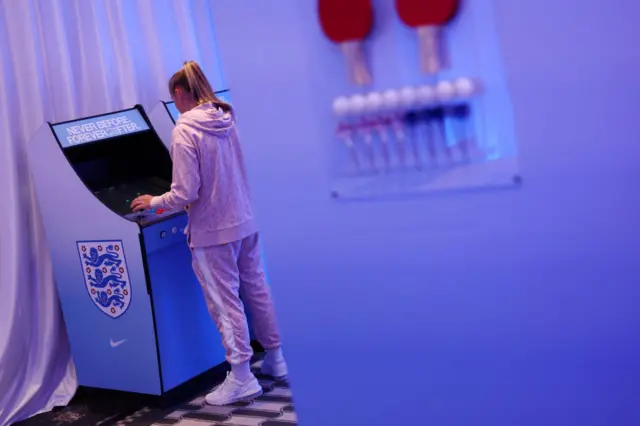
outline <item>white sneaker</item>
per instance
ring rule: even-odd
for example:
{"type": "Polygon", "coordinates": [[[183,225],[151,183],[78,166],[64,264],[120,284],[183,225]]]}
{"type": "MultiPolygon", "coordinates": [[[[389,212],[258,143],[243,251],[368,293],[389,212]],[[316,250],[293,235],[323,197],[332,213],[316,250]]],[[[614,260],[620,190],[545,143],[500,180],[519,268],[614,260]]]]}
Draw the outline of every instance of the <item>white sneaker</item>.
{"type": "Polygon", "coordinates": [[[252,374],[251,379],[244,383],[237,380],[233,374],[229,372],[224,382],[205,397],[205,402],[210,405],[218,406],[231,404],[237,402],[251,400],[262,395],[263,391],[256,378],[252,374]]]}
{"type": "Polygon", "coordinates": [[[261,375],[269,376],[277,380],[285,380],[288,374],[288,370],[286,362],[284,358],[274,361],[270,360],[265,356],[261,368],[261,375]]]}

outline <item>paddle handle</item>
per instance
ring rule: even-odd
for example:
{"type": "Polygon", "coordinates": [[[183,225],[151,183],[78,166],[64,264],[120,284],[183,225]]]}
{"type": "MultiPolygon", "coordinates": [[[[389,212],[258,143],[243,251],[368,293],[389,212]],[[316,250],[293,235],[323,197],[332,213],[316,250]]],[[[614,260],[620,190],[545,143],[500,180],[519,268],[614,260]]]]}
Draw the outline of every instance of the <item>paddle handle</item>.
{"type": "Polygon", "coordinates": [[[346,126],[340,125],[336,131],[337,135],[343,142],[349,151],[353,162],[357,169],[360,169],[360,163],[357,151],[354,142],[352,138],[352,133],[350,129],[346,126]]]}
{"type": "Polygon", "coordinates": [[[437,26],[428,25],[430,26],[422,26],[417,28],[419,47],[421,72],[428,74],[436,74],[441,70],[442,66],[440,55],[440,47],[439,43],[440,33],[440,28],[437,26]]]}
{"type": "Polygon", "coordinates": [[[387,120],[381,117],[374,120],[374,127],[377,133],[382,146],[382,150],[384,161],[386,166],[389,167],[390,163],[389,141],[388,128],[389,123],[390,125],[390,120],[387,120]]]}
{"type": "Polygon", "coordinates": [[[399,116],[391,117],[391,124],[393,128],[395,135],[395,141],[397,153],[400,163],[403,167],[405,164],[405,149],[404,145],[406,137],[404,129],[404,125],[402,120],[399,116]]]}
{"type": "Polygon", "coordinates": [[[341,48],[346,59],[348,72],[351,83],[357,86],[366,86],[372,84],[372,79],[365,56],[362,42],[358,40],[350,41],[341,43],[341,48]]]}

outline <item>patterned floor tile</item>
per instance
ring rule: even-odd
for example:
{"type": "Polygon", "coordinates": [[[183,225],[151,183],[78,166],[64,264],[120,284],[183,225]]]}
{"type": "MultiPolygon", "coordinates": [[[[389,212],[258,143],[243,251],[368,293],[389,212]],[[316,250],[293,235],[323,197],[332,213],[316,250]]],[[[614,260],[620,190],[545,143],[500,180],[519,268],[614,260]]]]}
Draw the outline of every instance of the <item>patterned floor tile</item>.
{"type": "Polygon", "coordinates": [[[279,396],[267,394],[263,394],[263,395],[257,398],[255,400],[269,402],[292,403],[292,399],[291,397],[279,396]]]}
{"type": "Polygon", "coordinates": [[[264,379],[261,383],[265,393],[255,400],[250,402],[240,402],[227,406],[220,407],[207,405],[204,400],[204,394],[181,406],[165,419],[177,426],[200,426],[205,425],[232,426],[297,426],[297,419],[292,402],[292,393],[285,382],[280,382],[264,379]]]}
{"type": "Polygon", "coordinates": [[[284,388],[275,388],[267,393],[269,394],[267,395],[274,396],[288,397],[290,398],[292,397],[292,393],[290,389],[284,388]]]}
{"type": "Polygon", "coordinates": [[[283,413],[278,419],[278,420],[285,421],[293,422],[297,422],[297,416],[296,414],[292,412],[287,412],[289,413],[283,413]]]}
{"type": "Polygon", "coordinates": [[[251,404],[247,408],[254,410],[264,410],[269,411],[282,412],[285,408],[289,406],[289,404],[285,403],[269,402],[259,401],[255,401],[251,404]]]}
{"type": "Polygon", "coordinates": [[[231,426],[260,426],[265,420],[265,418],[253,417],[237,416],[233,415],[229,420],[222,422],[218,423],[218,425],[231,426]]]}
{"type": "MultiPolygon", "coordinates": [[[[198,389],[184,396],[184,400],[177,400],[168,408],[154,406],[130,404],[132,408],[128,411],[112,411],[106,410],[95,413],[81,405],[75,410],[85,409],[80,413],[85,416],[69,418],[76,426],[94,426],[98,424],[105,426],[261,426],[297,426],[297,419],[293,403],[292,392],[287,381],[277,381],[272,378],[260,375],[260,362],[252,364],[252,370],[258,379],[265,393],[251,402],[241,402],[221,407],[206,405],[205,396],[222,378],[223,371],[212,379],[211,387],[202,391],[209,383],[204,382],[198,389]]],[[[65,413],[54,413],[48,418],[44,416],[39,423],[35,420],[20,426],[41,426],[60,423],[49,421],[52,419],[63,420],[59,416],[65,413]]],[[[95,397],[101,402],[108,399],[95,397]]],[[[123,406],[120,402],[115,408],[119,408],[123,406]]]]}
{"type": "Polygon", "coordinates": [[[185,414],[182,419],[191,419],[195,420],[206,421],[210,423],[218,422],[222,422],[228,420],[231,416],[228,414],[217,414],[201,411],[196,411],[185,414]]]}
{"type": "Polygon", "coordinates": [[[178,420],[182,418],[184,414],[188,413],[190,411],[181,410],[177,410],[173,412],[166,416],[166,418],[171,419],[178,419],[178,420]]]}
{"type": "Polygon", "coordinates": [[[252,370],[264,388],[264,394],[252,402],[243,402],[224,407],[214,407],[205,404],[204,397],[213,387],[221,382],[226,372],[224,366],[200,380],[193,386],[189,386],[177,395],[183,395],[172,399],[169,406],[152,402],[146,397],[87,388],[80,388],[71,402],[67,407],[61,407],[19,423],[14,426],[47,426],[71,422],[75,426],[172,426],[212,426],[216,425],[233,426],[293,426],[297,424],[289,384],[285,381],[277,381],[272,378],[260,374],[261,361],[252,364],[252,370]]]}
{"type": "Polygon", "coordinates": [[[289,388],[289,386],[288,382],[284,381],[276,381],[268,379],[260,379],[258,380],[261,386],[266,389],[281,388],[289,388]]]}
{"type": "Polygon", "coordinates": [[[198,410],[197,411],[199,412],[220,415],[224,415],[228,416],[235,410],[241,409],[241,407],[231,406],[217,406],[205,405],[198,410]]]}
{"type": "Polygon", "coordinates": [[[178,423],[176,423],[176,426],[211,426],[213,423],[209,421],[206,421],[194,419],[183,419],[178,423]]]}
{"type": "Polygon", "coordinates": [[[184,412],[190,412],[198,410],[202,408],[206,404],[192,404],[191,402],[186,404],[176,407],[177,411],[184,412]]]}
{"type": "Polygon", "coordinates": [[[251,409],[251,408],[245,408],[234,410],[232,414],[234,418],[237,416],[243,416],[254,417],[263,419],[276,418],[282,416],[281,412],[260,410],[251,409]]]}

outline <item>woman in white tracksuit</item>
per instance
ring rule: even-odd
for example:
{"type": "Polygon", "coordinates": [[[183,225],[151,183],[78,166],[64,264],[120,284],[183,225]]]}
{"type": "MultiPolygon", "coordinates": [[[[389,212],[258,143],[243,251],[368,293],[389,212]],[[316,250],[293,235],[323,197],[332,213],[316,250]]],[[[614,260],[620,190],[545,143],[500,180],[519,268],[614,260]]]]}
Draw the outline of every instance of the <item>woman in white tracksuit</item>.
{"type": "Polygon", "coordinates": [[[267,352],[262,367],[262,373],[283,379],[287,374],[287,366],[281,351],[281,344],[272,301],[262,265],[257,228],[254,220],[243,157],[237,134],[234,114],[230,105],[218,99],[197,63],[189,62],[170,79],[169,86],[171,97],[181,114],[173,131],[170,150],[173,162],[173,177],[170,191],[157,197],[144,194],[132,202],[133,211],[147,209],[189,209],[188,240],[192,250],[194,270],[201,284],[209,310],[221,334],[227,357],[232,369],[224,382],[205,397],[206,402],[213,405],[224,405],[256,397],[262,394],[262,389],[250,369],[249,363],[253,353],[242,299],[252,310],[255,335],[267,352]]]}

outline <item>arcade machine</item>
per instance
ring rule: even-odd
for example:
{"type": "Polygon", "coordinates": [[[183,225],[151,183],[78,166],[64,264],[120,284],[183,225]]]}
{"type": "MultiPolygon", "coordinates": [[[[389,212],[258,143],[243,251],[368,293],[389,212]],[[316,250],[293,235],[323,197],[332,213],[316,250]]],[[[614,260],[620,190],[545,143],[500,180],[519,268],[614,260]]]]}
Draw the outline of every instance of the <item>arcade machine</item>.
{"type": "Polygon", "coordinates": [[[225,355],[220,336],[207,310],[200,287],[191,267],[191,256],[184,231],[187,219],[185,211],[148,211],[132,214],[129,204],[138,194],[158,195],[168,190],[171,182],[172,163],[168,151],[152,127],[142,107],[137,106],[123,111],[40,127],[30,144],[28,154],[53,264],[55,278],[80,385],[91,387],[155,395],[162,395],[179,385],[223,362],[225,355]]]}
{"type": "MultiPolygon", "coordinates": [[[[161,101],[150,111],[149,118],[153,126],[157,133],[163,141],[165,145],[169,148],[171,143],[171,134],[176,122],[181,114],[177,109],[174,102],[167,102],[161,101]]],[[[259,348],[251,324],[251,315],[245,304],[245,309],[247,316],[250,332],[254,348],[259,348]]],[[[214,92],[219,99],[231,104],[229,89],[214,92]]]]}

